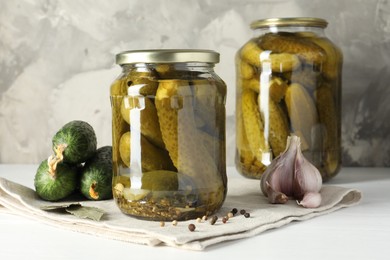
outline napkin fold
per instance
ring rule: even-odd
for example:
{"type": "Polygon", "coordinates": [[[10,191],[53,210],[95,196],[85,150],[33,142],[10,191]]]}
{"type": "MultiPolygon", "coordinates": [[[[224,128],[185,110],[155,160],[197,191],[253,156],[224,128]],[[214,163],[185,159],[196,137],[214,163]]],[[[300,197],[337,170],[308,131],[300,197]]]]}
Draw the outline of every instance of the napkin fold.
{"type": "Polygon", "coordinates": [[[141,220],[122,214],[113,200],[99,201],[76,201],[83,206],[99,208],[105,212],[100,221],[78,218],[72,215],[63,213],[59,211],[46,211],[41,208],[63,204],[65,202],[49,202],[39,199],[34,190],[0,177],[0,212],[18,215],[61,228],[117,240],[154,246],[159,244],[193,250],[202,250],[209,246],[226,241],[252,237],[270,229],[281,227],[293,221],[301,221],[332,212],[338,209],[355,205],[361,200],[362,195],[360,191],[337,186],[323,185],[321,192],[323,198],[320,207],[313,209],[308,209],[298,206],[295,201],[290,201],[286,204],[282,205],[269,204],[266,197],[262,195],[258,181],[241,178],[229,179],[228,194],[223,206],[218,212],[219,219],[214,226],[206,221],[199,223],[194,220],[180,221],[176,226],[166,222],[164,227],[159,226],[161,222],[141,220]],[[246,218],[238,213],[226,223],[222,223],[221,218],[229,213],[232,208],[243,209],[250,213],[250,217],[246,218]],[[189,232],[188,227],[191,222],[197,226],[194,232],[189,232]]]}

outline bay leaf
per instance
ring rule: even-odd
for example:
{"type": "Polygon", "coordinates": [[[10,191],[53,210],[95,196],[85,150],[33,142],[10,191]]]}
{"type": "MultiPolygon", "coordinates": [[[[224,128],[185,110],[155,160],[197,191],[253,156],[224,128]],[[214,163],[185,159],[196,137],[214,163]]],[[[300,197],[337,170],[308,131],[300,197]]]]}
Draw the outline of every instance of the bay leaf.
{"type": "Polygon", "coordinates": [[[40,207],[41,210],[49,211],[54,210],[63,209],[67,208],[71,206],[79,206],[82,204],[75,202],[65,202],[63,203],[58,203],[46,205],[40,207]]]}
{"type": "Polygon", "coordinates": [[[59,203],[51,204],[43,206],[40,207],[41,210],[50,211],[55,211],[61,213],[68,213],[73,215],[76,217],[84,219],[90,219],[96,221],[100,221],[101,217],[103,216],[105,212],[101,209],[95,207],[85,206],[84,206],[77,202],[62,202],[64,203],[59,203]]]}
{"type": "Polygon", "coordinates": [[[66,213],[67,212],[79,218],[88,219],[90,219],[96,221],[100,221],[101,217],[106,213],[103,210],[95,207],[84,206],[78,205],[72,205],[66,208],[65,207],[66,213]]]}

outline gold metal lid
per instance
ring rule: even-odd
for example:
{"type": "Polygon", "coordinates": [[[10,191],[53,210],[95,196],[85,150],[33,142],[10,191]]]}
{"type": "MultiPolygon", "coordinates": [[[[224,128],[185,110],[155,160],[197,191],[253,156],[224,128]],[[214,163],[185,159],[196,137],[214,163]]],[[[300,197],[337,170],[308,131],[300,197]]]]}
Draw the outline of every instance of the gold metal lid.
{"type": "Polygon", "coordinates": [[[288,18],[272,18],[253,21],[250,25],[251,29],[253,29],[266,28],[271,26],[284,27],[301,26],[326,28],[328,24],[329,23],[325,20],[320,18],[304,17],[292,17],[288,18]]]}
{"type": "Polygon", "coordinates": [[[215,63],[219,63],[219,53],[210,50],[188,49],[154,49],[152,50],[135,50],[122,52],[116,55],[116,63],[120,65],[128,64],[141,63],[187,63],[192,62],[215,63]]]}

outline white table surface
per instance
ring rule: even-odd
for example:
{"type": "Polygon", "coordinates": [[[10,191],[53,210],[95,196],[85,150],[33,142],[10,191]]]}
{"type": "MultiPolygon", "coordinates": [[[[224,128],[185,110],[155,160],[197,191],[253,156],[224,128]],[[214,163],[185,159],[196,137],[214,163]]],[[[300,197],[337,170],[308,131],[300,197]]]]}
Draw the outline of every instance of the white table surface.
{"type": "MultiPolygon", "coordinates": [[[[211,259],[215,260],[224,259],[296,259],[327,259],[390,259],[390,168],[343,168],[339,174],[327,184],[359,189],[363,194],[363,198],[360,204],[356,206],[339,210],[330,214],[318,217],[302,222],[294,222],[280,228],[267,231],[255,237],[223,243],[210,247],[203,251],[191,251],[163,246],[152,247],[116,241],[61,229],[24,218],[6,214],[0,214],[0,259],[110,259],[114,260],[125,259],[156,259],[193,259],[202,260],[211,259]]],[[[33,180],[37,165],[0,165],[0,176],[29,187],[33,187],[33,180]]],[[[234,182],[234,178],[244,178],[237,174],[234,168],[228,168],[229,180],[234,182]]]]}

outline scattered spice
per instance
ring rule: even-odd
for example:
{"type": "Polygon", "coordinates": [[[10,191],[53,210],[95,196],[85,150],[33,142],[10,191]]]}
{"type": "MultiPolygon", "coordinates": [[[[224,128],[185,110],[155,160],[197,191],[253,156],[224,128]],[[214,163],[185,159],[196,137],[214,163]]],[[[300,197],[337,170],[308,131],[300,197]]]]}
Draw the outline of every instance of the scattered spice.
{"type": "Polygon", "coordinates": [[[215,214],[210,221],[210,224],[213,225],[215,224],[218,219],[218,218],[215,214]]]}
{"type": "Polygon", "coordinates": [[[222,220],[223,223],[225,224],[228,220],[228,218],[227,217],[223,217],[222,220]]]}
{"type": "MultiPolygon", "coordinates": [[[[228,222],[229,218],[231,218],[239,211],[235,208],[233,208],[226,216],[222,217],[221,221],[225,224],[228,222]]],[[[213,215],[209,221],[211,225],[213,225],[217,223],[218,217],[217,215],[213,215]]],[[[246,218],[250,218],[250,213],[245,210],[246,209],[241,209],[239,212],[246,218]]],[[[204,221],[208,219],[209,218],[205,215],[201,218],[198,217],[196,220],[198,223],[202,223],[204,221]]],[[[195,224],[190,223],[188,226],[189,231],[193,232],[196,228],[195,224]]],[[[173,220],[172,223],[173,226],[177,226],[178,222],[177,220],[173,220]]],[[[161,228],[165,226],[165,222],[161,220],[160,224],[161,228]]]]}
{"type": "Polygon", "coordinates": [[[194,224],[190,224],[189,223],[188,228],[191,232],[195,231],[196,227],[194,224]]]}

